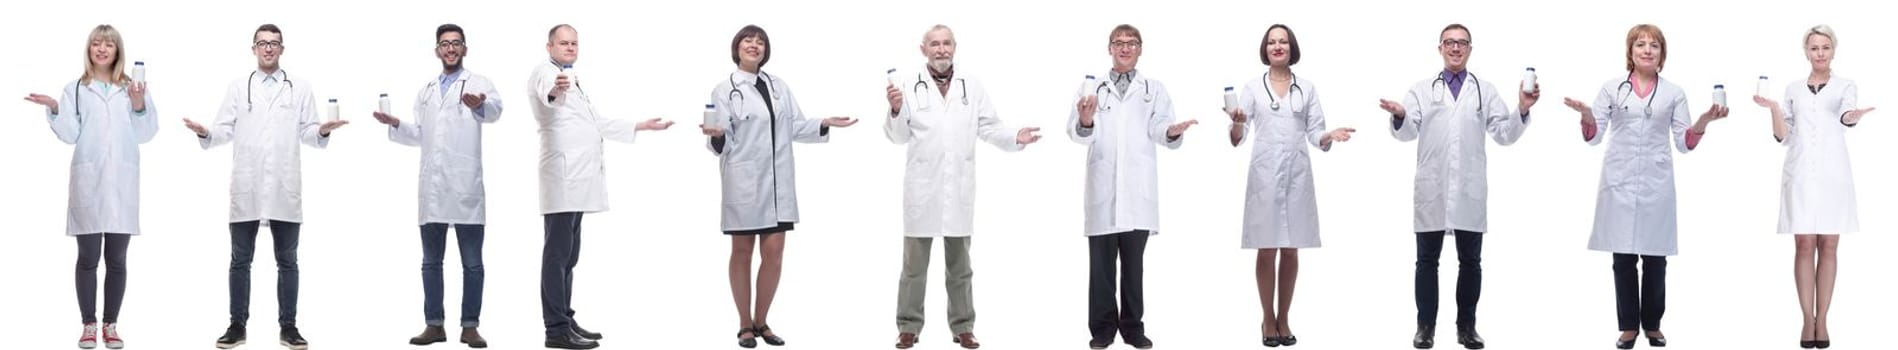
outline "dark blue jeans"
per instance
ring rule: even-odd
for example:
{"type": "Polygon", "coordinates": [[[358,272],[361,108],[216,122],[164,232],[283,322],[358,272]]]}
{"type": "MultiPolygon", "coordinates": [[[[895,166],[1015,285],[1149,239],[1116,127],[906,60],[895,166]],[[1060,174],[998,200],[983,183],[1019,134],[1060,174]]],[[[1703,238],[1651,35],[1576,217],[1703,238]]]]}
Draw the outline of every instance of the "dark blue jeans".
{"type": "MultiPolygon", "coordinates": [[[[484,238],[484,225],[455,224],[456,238],[460,254],[463,276],[463,286],[460,327],[478,327],[485,275],[482,254],[484,238]]],[[[444,326],[445,312],[443,305],[444,284],[443,279],[443,263],[446,247],[446,236],[451,225],[443,223],[429,223],[420,227],[423,250],[422,273],[425,296],[424,307],[425,321],[428,326],[444,326]]]]}
{"type": "MultiPolygon", "coordinates": [[[[274,255],[278,272],[277,293],[280,326],[290,326],[295,324],[297,304],[299,273],[297,262],[297,250],[299,239],[300,223],[277,221],[271,221],[269,225],[273,241],[274,255]]],[[[230,223],[231,245],[232,252],[229,273],[230,312],[232,324],[246,324],[249,316],[251,269],[257,235],[260,227],[260,221],[230,223]]]]}

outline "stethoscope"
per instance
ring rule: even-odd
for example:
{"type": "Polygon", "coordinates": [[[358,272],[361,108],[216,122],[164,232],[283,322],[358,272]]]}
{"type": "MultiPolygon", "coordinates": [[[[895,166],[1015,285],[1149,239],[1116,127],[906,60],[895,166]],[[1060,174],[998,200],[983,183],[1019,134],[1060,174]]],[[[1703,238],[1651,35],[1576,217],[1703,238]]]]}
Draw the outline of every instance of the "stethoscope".
{"type": "MultiPolygon", "coordinates": [[[[914,84],[912,90],[912,95],[922,95],[927,89],[927,84],[929,83],[922,73],[918,73],[918,81],[914,84]]],[[[966,107],[969,103],[968,98],[966,81],[962,78],[955,78],[953,79],[962,83],[960,84],[952,84],[960,87],[962,92],[961,101],[966,107]]]]}
{"type": "MultiPolygon", "coordinates": [[[[1631,76],[1617,86],[1617,92],[1621,95],[1617,102],[1611,108],[1611,112],[1617,110],[1625,112],[1628,107],[1625,102],[1634,93],[1631,76]]],[[[1654,94],[1658,92],[1658,76],[1657,78],[1655,91],[1651,92],[1645,107],[1644,108],[1644,113],[1649,116],[1653,115],[1652,103],[1657,99],[1654,94]]]]}
{"type": "MultiPolygon", "coordinates": [[[[254,111],[254,103],[252,95],[252,90],[254,83],[254,79],[258,72],[253,71],[247,80],[246,93],[247,107],[246,111],[250,112],[254,111]]],[[[286,71],[280,70],[278,71],[284,73],[283,81],[289,89],[294,89],[294,83],[289,77],[286,71]]],[[[279,95],[285,90],[279,90],[279,95]]]]}
{"type": "MultiPolygon", "coordinates": [[[[734,105],[742,105],[745,99],[736,81],[736,73],[731,73],[728,77],[728,81],[730,88],[728,95],[728,102],[734,102],[734,105]]],[[[771,93],[771,100],[782,100],[782,95],[779,91],[777,84],[773,83],[768,75],[761,71],[757,74],[757,78],[765,81],[771,93]]]]}
{"type": "MultiPolygon", "coordinates": [[[[1271,81],[1269,77],[1269,72],[1262,78],[1266,87],[1266,94],[1270,100],[1269,108],[1274,111],[1281,109],[1281,104],[1274,93],[1271,90],[1271,81]]],[[[1289,100],[1296,93],[1301,93],[1302,89],[1297,82],[1296,75],[1293,73],[1287,95],[1289,100]]]]}
{"type": "MultiPolygon", "coordinates": [[[[467,81],[467,77],[459,77],[455,83],[457,86],[457,93],[451,96],[457,97],[465,95],[465,85],[467,81]]],[[[431,91],[440,86],[440,81],[432,81],[425,89],[425,91],[431,91]]]]}
{"type": "MultiPolygon", "coordinates": [[[[1478,114],[1484,113],[1485,105],[1482,89],[1477,77],[1473,72],[1463,72],[1468,75],[1466,84],[1476,84],[1478,114]]],[[[1442,74],[1438,74],[1437,78],[1432,83],[1432,89],[1435,90],[1437,86],[1442,86],[1444,90],[1436,92],[1436,104],[1444,104],[1446,100],[1445,95],[1449,94],[1449,89],[1446,78],[1442,74]]]]}
{"type": "MultiPolygon", "coordinates": [[[[1144,89],[1143,102],[1152,103],[1154,97],[1151,91],[1151,85],[1142,83],[1143,91],[1144,89]]],[[[1111,81],[1101,81],[1094,91],[1095,95],[1101,95],[1101,91],[1108,88],[1112,82],[1111,81]]],[[[1113,109],[1109,106],[1104,104],[1099,104],[1096,109],[1104,112],[1113,109]]],[[[1131,87],[1133,82],[1129,82],[1131,87]]],[[[1131,77],[1127,79],[1132,79],[1131,77]]]]}

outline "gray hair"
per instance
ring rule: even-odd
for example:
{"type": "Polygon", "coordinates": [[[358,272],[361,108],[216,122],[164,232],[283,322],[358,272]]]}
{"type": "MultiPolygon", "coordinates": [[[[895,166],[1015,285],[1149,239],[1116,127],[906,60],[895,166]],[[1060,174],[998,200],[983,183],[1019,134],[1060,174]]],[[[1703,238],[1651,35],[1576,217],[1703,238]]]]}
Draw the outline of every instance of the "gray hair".
{"type": "Polygon", "coordinates": [[[1822,24],[1810,28],[1802,38],[1801,44],[1804,45],[1804,41],[1812,36],[1817,35],[1823,36],[1833,41],[1833,44],[1836,48],[1838,40],[1832,28],[1827,25],[1822,24]]]}
{"type": "Polygon", "coordinates": [[[929,40],[928,37],[929,33],[932,33],[939,30],[949,32],[952,39],[954,35],[952,30],[948,26],[941,24],[936,24],[926,31],[923,37],[922,42],[923,44],[927,44],[929,40]]]}

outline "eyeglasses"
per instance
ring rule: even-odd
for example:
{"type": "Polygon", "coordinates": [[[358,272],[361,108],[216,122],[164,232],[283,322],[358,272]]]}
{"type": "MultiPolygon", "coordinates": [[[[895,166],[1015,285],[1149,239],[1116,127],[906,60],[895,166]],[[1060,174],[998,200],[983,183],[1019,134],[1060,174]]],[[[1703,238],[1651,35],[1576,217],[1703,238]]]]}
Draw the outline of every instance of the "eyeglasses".
{"type": "Polygon", "coordinates": [[[458,48],[465,47],[465,41],[461,40],[445,40],[437,42],[438,48],[446,48],[453,47],[458,48]]]}
{"type": "Polygon", "coordinates": [[[254,43],[254,48],[266,48],[279,49],[283,47],[282,41],[258,41],[254,43]]]}
{"type": "Polygon", "coordinates": [[[1441,41],[1441,45],[1447,47],[1469,47],[1471,44],[1471,40],[1465,39],[1445,39],[1441,41]]]}
{"type": "Polygon", "coordinates": [[[1110,41],[1110,47],[1117,49],[1136,48],[1140,47],[1142,43],[1139,41],[1110,41]]]}

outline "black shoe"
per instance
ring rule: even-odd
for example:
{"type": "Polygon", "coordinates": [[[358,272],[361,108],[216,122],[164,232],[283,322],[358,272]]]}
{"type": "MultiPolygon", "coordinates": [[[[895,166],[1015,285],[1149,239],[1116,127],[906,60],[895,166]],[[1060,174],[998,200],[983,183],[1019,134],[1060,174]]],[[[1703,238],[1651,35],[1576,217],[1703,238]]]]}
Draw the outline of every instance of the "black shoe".
{"type": "Polygon", "coordinates": [[[1266,347],[1277,347],[1281,345],[1279,342],[1279,338],[1277,337],[1266,336],[1262,338],[1262,345],[1266,347]]]}
{"type": "Polygon", "coordinates": [[[1413,347],[1417,349],[1430,349],[1434,347],[1434,325],[1420,325],[1413,339],[1413,347]]]}
{"type": "Polygon", "coordinates": [[[1816,341],[1806,340],[1800,340],[1800,347],[1803,349],[1812,349],[1816,347],[1816,341]]]}
{"type": "Polygon", "coordinates": [[[599,340],[603,339],[603,335],[601,333],[591,332],[582,328],[576,323],[572,323],[570,327],[574,334],[588,340],[599,340]]]}
{"type": "Polygon", "coordinates": [[[756,330],[753,328],[742,328],[736,335],[739,339],[738,344],[741,348],[750,349],[757,347],[756,330]],[[744,337],[748,334],[752,335],[752,337],[744,337]]]}
{"type": "Polygon", "coordinates": [[[597,342],[584,338],[577,334],[567,334],[563,336],[548,337],[543,345],[547,348],[564,349],[593,349],[600,346],[597,342]]]}
{"type": "Polygon", "coordinates": [[[1830,340],[1814,340],[1814,346],[1819,349],[1826,349],[1830,347],[1830,340]]]}
{"type": "Polygon", "coordinates": [[[217,339],[216,347],[220,349],[231,349],[236,347],[245,343],[247,335],[245,325],[234,323],[228,327],[226,331],[221,337],[217,339]]]}
{"type": "Polygon", "coordinates": [[[445,342],[447,339],[444,328],[440,326],[428,326],[421,334],[411,338],[408,344],[415,345],[427,345],[435,343],[445,342]]]}
{"type": "Polygon", "coordinates": [[[1289,347],[1295,345],[1299,342],[1296,337],[1291,335],[1287,335],[1278,338],[1281,345],[1289,347]]]}
{"type": "Polygon", "coordinates": [[[1112,342],[1112,337],[1107,339],[1096,339],[1090,340],[1089,344],[1089,348],[1095,350],[1101,350],[1106,349],[1111,346],[1112,342]]]}
{"type": "Polygon", "coordinates": [[[1138,349],[1151,349],[1153,346],[1153,342],[1147,337],[1143,335],[1139,335],[1127,336],[1123,335],[1122,337],[1124,342],[1128,345],[1138,349]]]}
{"type": "Polygon", "coordinates": [[[1615,345],[1617,349],[1632,349],[1635,345],[1635,338],[1622,339],[1618,339],[1615,345]]]}
{"type": "Polygon", "coordinates": [[[754,335],[765,343],[772,346],[781,346],[785,345],[785,341],[781,338],[773,334],[766,334],[772,329],[767,325],[756,325],[753,329],[754,335]]]}
{"type": "Polygon", "coordinates": [[[286,325],[281,327],[280,336],[280,344],[292,350],[306,350],[308,347],[308,343],[300,334],[295,325],[286,325]]]}
{"type": "Polygon", "coordinates": [[[1467,349],[1483,349],[1485,346],[1485,340],[1475,331],[1473,326],[1459,326],[1457,333],[1457,341],[1467,349]]]}

